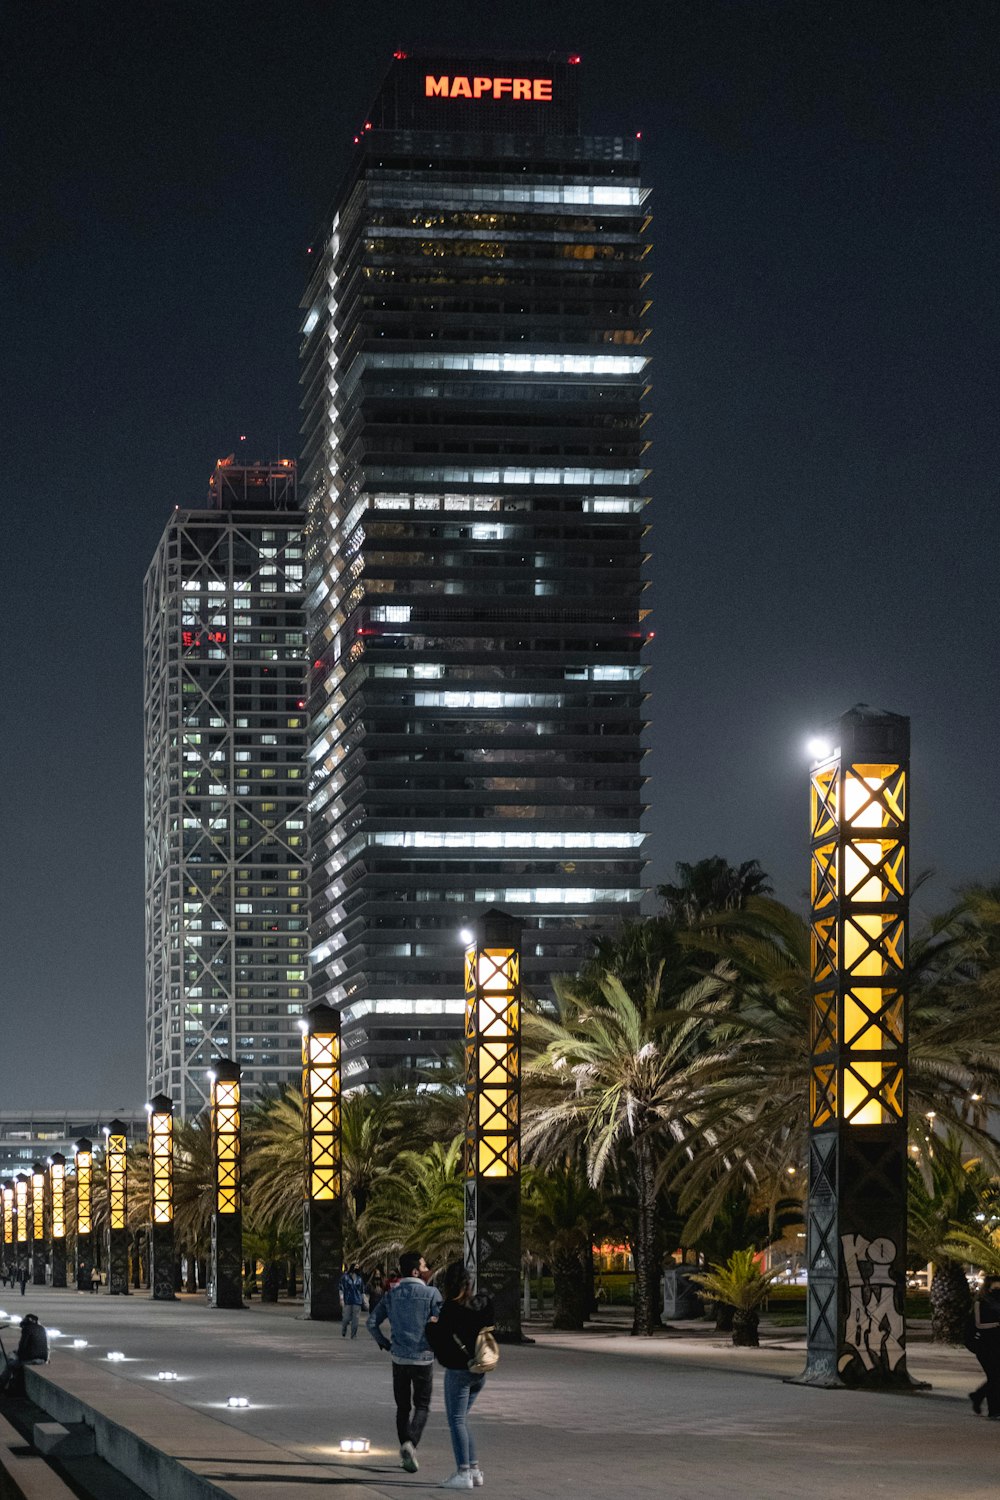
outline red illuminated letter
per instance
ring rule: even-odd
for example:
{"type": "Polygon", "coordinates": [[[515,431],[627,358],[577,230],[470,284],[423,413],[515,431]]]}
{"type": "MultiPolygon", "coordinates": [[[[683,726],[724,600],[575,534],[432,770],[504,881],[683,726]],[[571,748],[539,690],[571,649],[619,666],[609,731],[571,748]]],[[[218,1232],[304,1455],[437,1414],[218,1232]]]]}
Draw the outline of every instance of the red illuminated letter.
{"type": "Polygon", "coordinates": [[[512,80],[513,88],[513,98],[516,100],[531,100],[531,79],[515,78],[512,80]]]}
{"type": "Polygon", "coordinates": [[[552,98],[552,79],[535,79],[533,82],[533,97],[535,101],[544,102],[550,102],[552,98]]]}
{"type": "Polygon", "coordinates": [[[475,98],[479,99],[483,94],[491,91],[493,83],[492,78],[478,76],[473,79],[473,93],[475,98]]]}
{"type": "Polygon", "coordinates": [[[454,77],[451,88],[450,95],[451,98],[463,97],[471,99],[473,97],[469,79],[463,76],[454,77]]]}
{"type": "Polygon", "coordinates": [[[493,80],[493,96],[498,99],[503,97],[506,94],[512,93],[512,79],[508,78],[497,78],[493,80]]]}
{"type": "Polygon", "coordinates": [[[448,76],[436,77],[429,75],[425,75],[425,97],[447,97],[449,81],[448,76]]]}

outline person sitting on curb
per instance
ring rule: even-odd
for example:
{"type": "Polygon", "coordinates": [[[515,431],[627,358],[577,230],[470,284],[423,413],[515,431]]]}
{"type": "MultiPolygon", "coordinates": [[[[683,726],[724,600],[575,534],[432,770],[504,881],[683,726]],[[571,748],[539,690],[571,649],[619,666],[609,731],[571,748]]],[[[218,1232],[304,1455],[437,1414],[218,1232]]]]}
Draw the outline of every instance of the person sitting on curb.
{"type": "Polygon", "coordinates": [[[47,1335],[37,1316],[30,1313],[23,1316],[19,1342],[15,1353],[8,1357],[6,1367],[0,1376],[0,1391],[7,1395],[24,1395],[22,1368],[26,1365],[40,1365],[48,1363],[49,1355],[47,1335]]]}

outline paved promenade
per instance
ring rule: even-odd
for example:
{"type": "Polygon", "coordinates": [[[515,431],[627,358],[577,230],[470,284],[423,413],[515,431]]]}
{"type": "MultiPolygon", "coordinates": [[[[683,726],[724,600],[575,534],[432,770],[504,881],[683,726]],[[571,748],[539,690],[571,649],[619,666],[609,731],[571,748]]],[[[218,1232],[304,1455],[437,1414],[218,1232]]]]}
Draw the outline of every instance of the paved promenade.
{"type": "MultiPolygon", "coordinates": [[[[737,1350],[701,1328],[640,1342],[612,1326],[582,1335],[554,1334],[538,1327],[535,1347],[506,1348],[475,1413],[487,1489],[495,1497],[670,1500],[800,1500],[812,1493],[875,1495],[890,1500],[994,1500],[1000,1485],[1000,1425],[973,1418],[965,1394],[978,1380],[971,1355],[911,1342],[910,1371],[935,1385],[932,1393],[907,1397],[817,1391],[781,1383],[803,1367],[802,1340],[778,1336],[759,1351],[737,1350]]],[[[19,1314],[31,1310],[69,1337],[55,1339],[48,1376],[78,1386],[87,1379],[122,1396],[122,1412],[153,1397],[161,1424],[182,1445],[188,1409],[219,1425],[198,1424],[200,1473],[247,1500],[294,1500],[332,1483],[345,1498],[428,1494],[453,1470],[438,1375],[431,1419],[419,1452],[421,1472],[409,1477],[398,1468],[388,1361],[362,1329],[356,1342],[342,1340],[338,1326],[304,1322],[294,1307],[254,1305],[245,1312],[215,1312],[195,1298],[154,1305],[145,1293],[115,1298],[30,1288],[25,1299],[0,1288],[0,1306],[19,1314]],[[356,1435],[371,1438],[369,1455],[341,1458],[339,1438],[356,1435]],[[254,1455],[254,1440],[263,1440],[288,1456],[278,1472],[271,1448],[266,1461],[254,1455]],[[248,1396],[251,1409],[232,1413],[223,1403],[231,1394],[248,1396]],[[176,1369],[181,1379],[169,1386],[155,1381],[158,1369],[176,1369]],[[72,1335],[90,1341],[81,1352],[68,1348],[72,1335]],[[106,1361],[112,1348],[127,1354],[123,1364],[106,1361]]]]}

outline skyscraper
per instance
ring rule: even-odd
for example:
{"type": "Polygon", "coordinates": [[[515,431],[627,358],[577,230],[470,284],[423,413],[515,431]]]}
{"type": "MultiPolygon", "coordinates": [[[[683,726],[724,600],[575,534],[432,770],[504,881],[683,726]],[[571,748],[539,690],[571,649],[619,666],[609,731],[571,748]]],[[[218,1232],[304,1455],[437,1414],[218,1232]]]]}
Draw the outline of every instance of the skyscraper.
{"type": "Polygon", "coordinates": [[[358,130],[351,167],[311,259],[302,344],[310,659],[313,994],[343,1008],[345,1081],[361,1082],[392,1066],[431,1065],[460,1027],[462,922],[474,909],[496,905],[525,917],[525,984],[537,992],[588,954],[593,936],[638,911],[642,885],[643,565],[648,281],[647,192],[639,180],[639,141],[579,134],[576,59],[423,58],[397,52],[370,116],[358,130]]]}
{"type": "Polygon", "coordinates": [[[297,504],[296,467],[291,460],[244,466],[231,458],[219,461],[211,479],[208,509],[175,509],[156,551],[144,585],[144,659],[147,1085],[150,1093],[165,1092],[183,1117],[197,1114],[208,1098],[206,1071],[217,1056],[238,1059],[249,1090],[298,1077],[302,1047],[296,1020],[308,1002],[307,813],[303,518],[297,504]]]}

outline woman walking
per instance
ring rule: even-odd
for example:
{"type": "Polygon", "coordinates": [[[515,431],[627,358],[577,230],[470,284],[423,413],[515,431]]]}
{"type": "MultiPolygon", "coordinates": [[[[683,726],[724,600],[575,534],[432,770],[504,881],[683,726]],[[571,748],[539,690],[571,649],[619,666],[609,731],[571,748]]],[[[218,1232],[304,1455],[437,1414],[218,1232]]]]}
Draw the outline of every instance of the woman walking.
{"type": "Polygon", "coordinates": [[[493,1306],[489,1299],[473,1297],[470,1278],[462,1261],[455,1261],[446,1268],[442,1289],[445,1300],[435,1324],[428,1326],[427,1335],[438,1361],[445,1369],[445,1408],[457,1471],[440,1486],[445,1489],[468,1490],[482,1486],[485,1480],[478,1463],[474,1436],[468,1424],[469,1414],[485,1383],[486,1375],[469,1369],[475,1358],[477,1335],[494,1322],[493,1306]]]}
{"type": "Polygon", "coordinates": [[[974,1303],[974,1336],[972,1348],[986,1376],[985,1382],[969,1395],[975,1415],[980,1415],[985,1397],[989,1420],[1000,1420],[1000,1277],[985,1277],[981,1293],[974,1303]]]}

